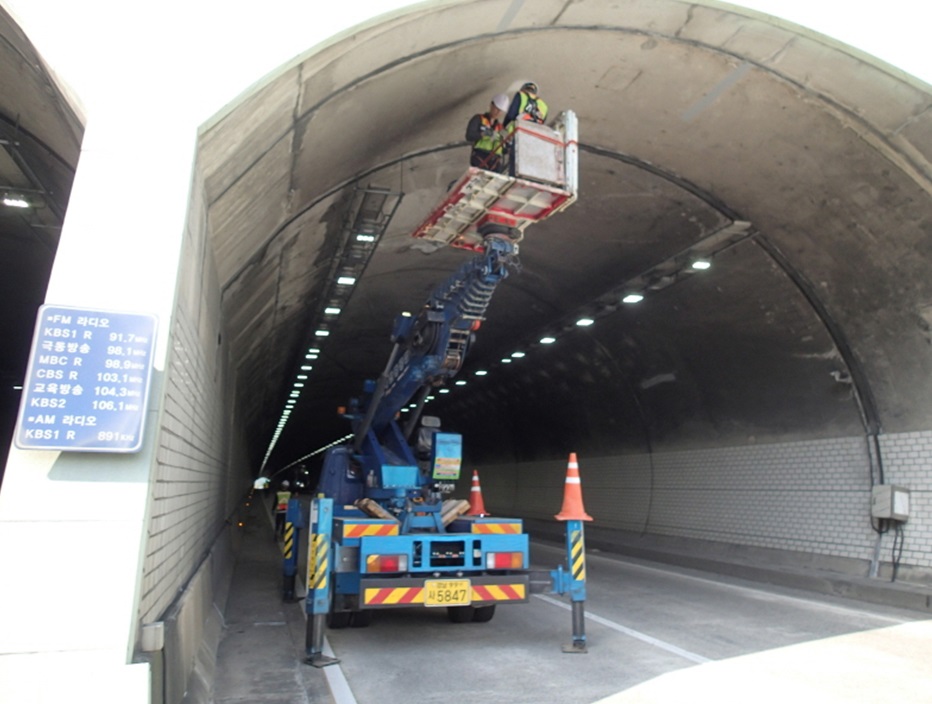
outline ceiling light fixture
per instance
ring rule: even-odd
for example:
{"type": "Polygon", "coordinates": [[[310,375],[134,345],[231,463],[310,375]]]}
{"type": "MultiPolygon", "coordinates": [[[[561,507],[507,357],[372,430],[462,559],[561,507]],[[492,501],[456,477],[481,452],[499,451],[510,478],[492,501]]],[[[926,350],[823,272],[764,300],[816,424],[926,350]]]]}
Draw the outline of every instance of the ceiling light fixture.
{"type": "Polygon", "coordinates": [[[622,302],[629,304],[632,304],[640,302],[644,299],[643,295],[635,293],[626,295],[622,298],[622,302]]]}
{"type": "Polygon", "coordinates": [[[698,270],[708,270],[711,266],[711,262],[704,260],[696,260],[691,265],[693,269],[698,270]]]}
{"type": "Polygon", "coordinates": [[[577,320],[576,325],[580,327],[585,327],[593,325],[595,321],[591,318],[584,317],[577,320]]]}
{"type": "Polygon", "coordinates": [[[551,336],[547,336],[543,337],[539,340],[540,344],[549,345],[549,344],[553,344],[556,340],[556,338],[551,336]]]}
{"type": "Polygon", "coordinates": [[[3,195],[3,205],[10,207],[23,208],[29,208],[30,206],[29,202],[23,197],[16,195],[3,195]]]}

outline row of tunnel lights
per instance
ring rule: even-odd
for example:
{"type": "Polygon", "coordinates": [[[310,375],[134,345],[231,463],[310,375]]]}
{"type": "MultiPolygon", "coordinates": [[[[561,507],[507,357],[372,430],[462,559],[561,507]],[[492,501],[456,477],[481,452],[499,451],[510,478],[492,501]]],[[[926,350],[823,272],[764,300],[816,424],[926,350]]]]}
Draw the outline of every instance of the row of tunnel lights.
{"type": "MultiPolygon", "coordinates": [[[[320,350],[319,346],[309,346],[305,353],[304,359],[294,380],[283,410],[269,444],[263,463],[267,461],[292,413],[294,408],[309,377],[308,375],[313,369],[313,362],[319,358],[320,350]]],[[[339,276],[335,282],[340,286],[354,286],[356,282],[356,277],[350,276],[339,276]]],[[[342,313],[342,308],[334,306],[328,306],[323,311],[325,316],[334,318],[342,313]]],[[[314,331],[314,336],[318,339],[324,339],[330,335],[330,330],[323,326],[314,331]]],[[[360,234],[356,237],[361,241],[374,241],[374,236],[360,234]]]]}
{"type": "MultiPolygon", "coordinates": [[[[304,362],[300,367],[268,448],[265,459],[267,460],[279,438],[309,378],[308,373],[313,370],[313,362],[319,358],[321,348],[312,346],[307,349],[304,362]]],[[[626,304],[637,304],[644,299],[643,293],[629,293],[620,300],[626,304]]],[[[526,356],[524,351],[515,351],[508,357],[501,359],[501,364],[509,364],[526,356]]],[[[357,282],[354,276],[339,276],[335,282],[341,286],[353,286],[357,282]]],[[[709,260],[696,260],[690,266],[696,270],[705,270],[711,267],[709,260]]],[[[594,318],[582,317],[575,322],[576,327],[588,327],[595,323],[594,318]]],[[[338,307],[328,307],[323,310],[326,316],[337,317],[343,310],[338,307]]],[[[321,339],[326,338],[330,333],[329,329],[322,327],[314,332],[315,337],[321,339]]],[[[556,337],[548,335],[541,338],[538,342],[542,345],[549,345],[556,342],[556,337]]],[[[488,370],[480,369],[473,372],[474,376],[481,377],[488,375],[488,370]]],[[[468,384],[466,380],[459,379],[454,382],[454,386],[462,387],[468,384]]],[[[438,394],[449,394],[451,389],[445,387],[438,390],[438,394]]],[[[418,404],[412,403],[402,411],[407,412],[416,408],[418,404]]],[[[429,402],[436,398],[430,394],[424,401],[429,402]]],[[[361,242],[363,237],[375,237],[361,234],[356,236],[361,242]]]]}
{"type": "MultiPolygon", "coordinates": [[[[621,302],[630,305],[637,304],[644,300],[645,296],[641,293],[631,292],[622,297],[621,302]]],[[[501,364],[510,364],[517,360],[526,357],[526,352],[519,350],[511,353],[511,355],[500,360],[501,364]]],[[[707,260],[702,259],[692,262],[690,267],[698,271],[710,269],[711,263],[707,260]]],[[[575,321],[575,326],[583,328],[591,326],[595,323],[595,319],[590,317],[581,317],[575,321]]],[[[556,342],[557,338],[552,335],[547,335],[537,340],[540,345],[550,345],[556,342]]],[[[472,373],[477,377],[483,377],[489,374],[488,369],[478,369],[472,373]]],[[[459,387],[467,386],[468,381],[461,379],[454,381],[454,386],[459,387]]],[[[417,408],[417,403],[412,403],[401,412],[407,412],[417,408]]],[[[438,389],[438,394],[449,394],[451,390],[446,387],[438,389]]],[[[425,403],[435,400],[435,396],[429,395],[425,398],[425,403]]]]}

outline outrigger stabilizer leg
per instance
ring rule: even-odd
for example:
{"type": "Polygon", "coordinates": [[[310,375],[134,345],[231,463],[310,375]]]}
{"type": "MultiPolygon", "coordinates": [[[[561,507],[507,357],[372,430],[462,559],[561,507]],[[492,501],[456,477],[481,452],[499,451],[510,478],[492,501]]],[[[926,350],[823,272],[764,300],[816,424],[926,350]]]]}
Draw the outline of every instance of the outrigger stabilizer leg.
{"type": "Polygon", "coordinates": [[[332,529],[333,505],[332,499],[316,498],[311,501],[311,528],[309,537],[307,594],[305,602],[305,609],[307,617],[306,636],[306,656],[305,663],[320,668],[340,662],[337,658],[328,656],[323,653],[323,646],[326,623],[326,617],[330,607],[331,576],[330,571],[330,541],[332,529]]]}
{"type": "Polygon", "coordinates": [[[571,643],[562,647],[565,653],[587,653],[585,628],[586,571],[585,548],[583,521],[594,520],[586,512],[583,505],[576,452],[570,454],[567,471],[564,493],[564,500],[561,512],[554,517],[558,520],[565,521],[568,572],[563,570],[561,566],[552,573],[555,586],[559,588],[561,594],[569,592],[572,603],[572,620],[573,638],[571,643]]]}
{"type": "Polygon", "coordinates": [[[585,605],[586,593],[585,556],[583,527],[581,521],[567,521],[566,528],[567,552],[570,569],[566,571],[562,564],[550,572],[552,591],[560,595],[569,593],[571,600],[572,622],[572,642],[561,647],[564,653],[587,653],[585,629],[585,605]]]}

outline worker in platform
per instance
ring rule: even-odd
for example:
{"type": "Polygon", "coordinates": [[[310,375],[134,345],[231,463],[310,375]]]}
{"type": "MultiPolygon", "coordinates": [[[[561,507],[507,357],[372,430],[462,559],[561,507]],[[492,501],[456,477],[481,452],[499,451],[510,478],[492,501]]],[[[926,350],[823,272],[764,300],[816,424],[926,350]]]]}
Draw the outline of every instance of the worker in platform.
{"type": "Polygon", "coordinates": [[[539,124],[544,124],[548,111],[547,103],[539,96],[539,89],[537,83],[532,80],[524,83],[512,99],[504,119],[505,143],[505,153],[510,154],[509,165],[509,175],[515,175],[515,147],[514,143],[515,123],[524,120],[539,124]]]}
{"type": "Polygon", "coordinates": [[[281,483],[279,490],[276,492],[275,515],[275,536],[279,537],[283,535],[284,531],[287,508],[292,495],[289,482],[286,480],[281,483]]]}
{"type": "Polygon", "coordinates": [[[545,122],[549,108],[546,103],[539,95],[539,89],[536,82],[528,81],[522,85],[521,89],[514,95],[504,119],[504,126],[508,129],[515,120],[528,120],[540,124],[545,122]]]}
{"type": "Polygon", "coordinates": [[[470,158],[470,165],[494,172],[500,172],[504,171],[503,152],[503,125],[501,120],[509,106],[509,101],[507,95],[501,93],[494,96],[490,104],[488,112],[474,115],[469,121],[466,132],[466,138],[473,146],[470,158]]]}

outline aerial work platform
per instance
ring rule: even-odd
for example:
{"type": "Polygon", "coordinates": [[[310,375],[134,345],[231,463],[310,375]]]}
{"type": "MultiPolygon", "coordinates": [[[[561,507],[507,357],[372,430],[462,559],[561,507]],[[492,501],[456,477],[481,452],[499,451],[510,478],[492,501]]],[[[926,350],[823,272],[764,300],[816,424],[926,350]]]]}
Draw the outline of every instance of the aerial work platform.
{"type": "Polygon", "coordinates": [[[414,237],[475,251],[481,250],[485,235],[492,233],[507,234],[517,240],[522,239],[525,229],[532,223],[541,222],[575,202],[578,190],[578,133],[576,116],[571,110],[559,115],[553,127],[516,120],[511,156],[514,162],[514,175],[494,172],[471,166],[451,189],[444,200],[413,233],[414,237]]]}

